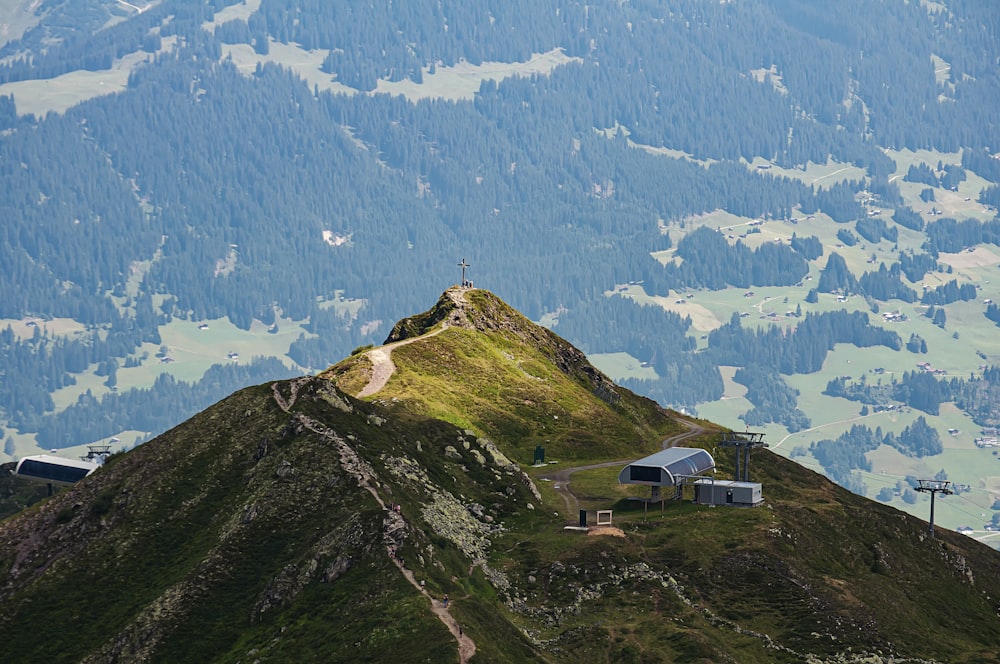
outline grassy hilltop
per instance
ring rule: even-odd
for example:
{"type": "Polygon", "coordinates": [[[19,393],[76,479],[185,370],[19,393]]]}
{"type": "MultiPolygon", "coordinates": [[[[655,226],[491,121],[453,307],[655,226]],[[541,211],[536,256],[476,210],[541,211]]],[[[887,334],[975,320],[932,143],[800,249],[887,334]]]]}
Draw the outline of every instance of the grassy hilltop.
{"type": "MultiPolygon", "coordinates": [[[[524,471],[537,443],[564,467],[644,455],[684,428],[676,415],[611,383],[563,339],[531,323],[487,291],[448,291],[431,311],[398,323],[386,346],[360,351],[323,374],[244,389],[141,447],[117,456],[85,481],[0,523],[0,626],[7,661],[177,662],[390,661],[556,662],[781,661],[997,661],[1000,554],[949,530],[930,540],[924,521],[850,493],[766,450],[753,455],[752,475],[764,484],[765,506],[755,509],[708,508],[681,501],[644,509],[620,495],[606,470],[580,472],[578,495],[585,507],[613,508],[622,538],[563,531],[562,504],[546,483],[524,471]],[[385,366],[376,351],[390,356],[394,371],[373,396],[356,399],[385,366]]],[[[722,478],[732,474],[730,455],[714,450],[722,478]]],[[[693,442],[712,449],[714,433],[693,442]]]]}
{"type": "MultiPolygon", "coordinates": [[[[520,461],[530,463],[535,445],[545,446],[548,455],[566,459],[612,459],[656,451],[659,440],[681,430],[676,421],[652,401],[618,387],[590,364],[585,355],[548,329],[534,324],[487,290],[449,290],[430,311],[397,322],[386,342],[393,343],[428,334],[421,342],[402,345],[391,354],[398,367],[391,381],[378,393],[377,399],[391,409],[438,418],[504,442],[505,450],[520,461]]],[[[366,355],[356,353],[320,375],[335,380],[344,391],[358,392],[370,378],[371,364],[366,355]]]]}

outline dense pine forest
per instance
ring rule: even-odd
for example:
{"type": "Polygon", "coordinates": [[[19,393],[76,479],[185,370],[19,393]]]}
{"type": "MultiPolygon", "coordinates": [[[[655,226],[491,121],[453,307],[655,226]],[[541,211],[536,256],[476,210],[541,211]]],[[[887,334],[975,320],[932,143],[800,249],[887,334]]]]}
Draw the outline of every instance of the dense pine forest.
{"type": "MultiPolygon", "coordinates": [[[[1000,11],[978,0],[936,3],[854,0],[827,5],[804,0],[621,2],[531,1],[353,3],[340,0],[170,0],[140,3],[50,1],[39,4],[28,28],[0,47],[0,320],[0,418],[10,455],[78,445],[135,430],[137,439],[162,431],[241,385],[324,368],[360,345],[381,343],[396,320],[422,310],[459,277],[456,263],[465,256],[473,279],[595,356],[626,354],[642,367],[617,379],[667,405],[786,435],[824,424],[798,402],[823,392],[841,406],[896,404],[936,416],[942,403],[956,404],[968,426],[996,426],[1000,344],[985,339],[958,361],[951,356],[970,315],[982,329],[999,320],[989,294],[1000,263],[986,257],[964,269],[953,256],[999,245],[1000,11]],[[217,356],[191,375],[170,374],[176,325],[214,327],[222,319],[238,333],[297,331],[280,350],[233,367],[217,356]],[[140,56],[123,89],[44,114],[23,113],[29,83],[113,70],[134,53],[140,56]],[[878,387],[827,374],[830,355],[845,347],[900,357],[895,377],[878,387]],[[505,73],[488,77],[466,98],[435,94],[435,81],[460,67],[483,71],[500,63],[505,73]],[[927,354],[941,353],[963,377],[942,377],[912,369],[927,354]],[[545,73],[518,74],[519,64],[552,52],[561,56],[545,73]],[[286,53],[318,53],[308,83],[286,53]],[[714,408],[735,389],[743,404],[731,412],[714,408]],[[809,373],[824,376],[816,389],[793,386],[809,373]],[[73,321],[73,333],[60,332],[57,321],[73,321]],[[405,94],[387,94],[389,85],[407,85],[405,94]]],[[[851,471],[870,467],[826,452],[827,443],[813,445],[814,460],[852,488],[851,471]]],[[[896,445],[881,433],[853,450],[896,445]]]]}

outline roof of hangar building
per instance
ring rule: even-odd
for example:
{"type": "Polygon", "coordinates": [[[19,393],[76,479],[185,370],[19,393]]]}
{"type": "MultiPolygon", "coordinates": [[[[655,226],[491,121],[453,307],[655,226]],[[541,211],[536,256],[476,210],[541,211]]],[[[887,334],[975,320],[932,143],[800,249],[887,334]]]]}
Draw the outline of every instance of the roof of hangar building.
{"type": "Polygon", "coordinates": [[[665,449],[654,454],[630,463],[622,469],[619,475],[619,482],[625,484],[641,484],[667,486],[674,486],[682,476],[696,476],[715,469],[714,459],[706,450],[699,448],[674,447],[665,449]]]}

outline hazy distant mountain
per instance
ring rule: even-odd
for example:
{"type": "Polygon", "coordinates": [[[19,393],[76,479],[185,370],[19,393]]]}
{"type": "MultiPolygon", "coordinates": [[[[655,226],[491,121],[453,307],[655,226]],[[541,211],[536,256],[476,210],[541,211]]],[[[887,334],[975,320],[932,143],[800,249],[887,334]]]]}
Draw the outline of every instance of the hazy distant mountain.
{"type": "Polygon", "coordinates": [[[8,457],[119,437],[127,446],[165,429],[240,386],[323,368],[358,346],[383,340],[393,322],[460,279],[459,260],[471,263],[468,276],[575,343],[612,377],[661,402],[740,427],[762,428],[784,449],[857,491],[901,501],[906,476],[944,474],[971,489],[966,512],[945,511],[946,522],[989,521],[994,500],[991,450],[974,446],[1000,413],[1000,342],[994,333],[1000,276],[998,25],[990,3],[749,1],[389,3],[165,0],[158,2],[45,2],[28,13],[16,5],[0,55],[0,234],[0,428],[8,457]],[[930,427],[917,447],[901,442],[930,427]]]}

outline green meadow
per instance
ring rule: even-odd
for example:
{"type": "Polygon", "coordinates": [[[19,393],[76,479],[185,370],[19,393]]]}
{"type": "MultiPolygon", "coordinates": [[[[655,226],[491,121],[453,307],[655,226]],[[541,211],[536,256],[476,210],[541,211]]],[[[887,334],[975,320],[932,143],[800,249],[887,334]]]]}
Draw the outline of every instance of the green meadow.
{"type": "Polygon", "coordinates": [[[31,10],[39,4],[33,0],[0,0],[0,42],[0,47],[12,40],[19,38],[24,32],[37,24],[41,17],[38,13],[31,10]]]}
{"type": "MultiPolygon", "coordinates": [[[[898,226],[899,240],[873,243],[861,238],[854,247],[845,246],[836,236],[840,229],[854,230],[854,222],[839,224],[822,214],[806,216],[796,211],[790,220],[757,220],[717,211],[662,225],[676,246],[686,233],[703,226],[722,232],[731,243],[742,242],[753,249],[767,242],[789,242],[793,233],[801,237],[816,236],[824,246],[824,255],[811,263],[808,276],[798,286],[734,288],[714,291],[671,292],[664,296],[651,296],[639,285],[621,285],[607,295],[616,294],[689,316],[700,348],[707,347],[706,334],[739,314],[744,327],[766,328],[775,325],[793,329],[799,320],[788,312],[819,313],[843,309],[867,312],[872,323],[897,332],[904,345],[913,333],[927,341],[927,354],[838,344],[828,355],[820,373],[784,377],[787,384],[798,391],[798,407],[812,419],[810,429],[792,433],[776,423],[761,428],[775,451],[786,456],[822,439],[834,439],[856,424],[898,433],[922,415],[940,432],[945,452],[925,459],[910,458],[884,446],[869,455],[874,472],[860,472],[871,498],[884,486],[911,475],[932,477],[943,468],[952,481],[972,486],[974,491],[950,498],[938,511],[937,521],[948,528],[966,524],[982,529],[979,516],[1000,494],[1000,459],[990,451],[976,448],[973,441],[981,428],[951,404],[943,404],[940,415],[932,416],[908,409],[860,416],[861,403],[822,395],[828,381],[838,375],[875,384],[888,383],[925,361],[949,377],[967,378],[980,372],[983,364],[1000,364],[1000,333],[984,316],[986,298],[1000,302],[1000,251],[989,245],[938,257],[945,270],[928,274],[918,283],[910,285],[918,293],[953,280],[978,285],[977,299],[943,306],[948,320],[942,330],[925,316],[925,305],[899,301],[879,302],[876,313],[862,296],[839,297],[821,292],[817,303],[805,303],[805,296],[816,284],[830,254],[837,252],[856,276],[897,262],[901,251],[921,252],[926,234],[898,226]],[[890,312],[906,314],[906,321],[888,322],[881,315],[890,312]]],[[[971,171],[955,192],[935,187],[936,202],[927,205],[918,197],[926,185],[902,181],[911,164],[961,164],[961,154],[905,150],[887,152],[898,164],[894,178],[906,203],[931,223],[942,215],[983,220],[994,217],[975,200],[988,182],[971,171]],[[929,214],[933,206],[941,215],[929,214]]],[[[735,367],[721,367],[725,393],[719,401],[698,405],[698,415],[733,429],[745,428],[739,416],[754,406],[745,398],[745,388],[732,380],[735,367]]],[[[764,173],[794,177],[819,187],[863,175],[844,164],[810,165],[805,169],[781,169],[757,158],[747,166],[764,173]]],[[[909,506],[896,497],[892,505],[925,517],[926,505],[909,506]]],[[[653,254],[663,264],[676,260],[673,249],[653,254]]],[[[820,469],[812,456],[797,453],[796,461],[820,469]]],[[[870,208],[891,224],[892,208],[870,208]]],[[[609,366],[617,372],[636,368],[634,361],[609,366]]]]}
{"type": "MultiPolygon", "coordinates": [[[[237,361],[248,362],[257,357],[278,357],[289,367],[296,366],[287,355],[290,345],[304,332],[303,322],[284,319],[278,320],[278,331],[272,335],[263,323],[255,320],[249,330],[238,329],[227,318],[196,322],[175,319],[168,324],[160,327],[161,345],[146,343],[133,355],[142,361],[139,366],[126,368],[122,365],[117,372],[117,389],[149,388],[161,374],[169,373],[179,381],[194,382],[200,380],[211,365],[233,362],[228,353],[238,354],[237,361]],[[160,358],[161,346],[166,348],[166,355],[160,358]]],[[[78,397],[88,391],[99,397],[111,390],[105,385],[106,378],[95,375],[96,365],[92,365],[87,372],[75,375],[76,383],[52,393],[57,412],[77,401],[78,397]]]]}
{"type": "Polygon", "coordinates": [[[657,378],[655,370],[648,366],[643,366],[641,361],[624,352],[602,353],[589,355],[588,360],[596,367],[606,375],[617,382],[627,378],[648,379],[652,380],[657,378]]]}
{"type": "MultiPolygon", "coordinates": [[[[77,70],[47,79],[36,79],[0,84],[0,95],[13,95],[20,115],[33,114],[40,117],[49,112],[61,113],[85,100],[126,90],[129,76],[134,69],[155,55],[138,51],[116,59],[110,69],[95,71],[77,70]]],[[[512,76],[526,77],[549,74],[556,67],[579,60],[566,56],[560,48],[543,53],[536,53],[523,62],[484,62],[478,65],[461,62],[453,66],[425,70],[421,84],[406,80],[394,82],[380,81],[375,92],[401,95],[413,101],[432,98],[467,100],[474,98],[484,80],[499,81],[512,76]]],[[[320,71],[328,52],[324,50],[305,50],[295,44],[285,44],[269,39],[267,55],[257,54],[250,44],[223,44],[222,60],[230,60],[247,75],[259,65],[270,62],[286,67],[307,82],[311,88],[355,95],[359,91],[339,83],[335,76],[320,71]]],[[[0,5],[0,45],[38,21],[28,4],[17,0],[1,0],[0,5]]],[[[260,6],[262,0],[248,0],[224,8],[201,27],[212,32],[218,25],[233,20],[247,20],[260,6]]],[[[159,53],[172,51],[176,43],[175,37],[166,37],[159,53]]]]}
{"type": "Polygon", "coordinates": [[[785,177],[799,180],[806,184],[820,188],[827,188],[840,182],[852,180],[860,180],[867,176],[865,169],[853,165],[830,160],[825,164],[817,164],[809,161],[804,167],[794,168],[783,168],[772,164],[760,156],[748,163],[749,168],[777,177],[785,177]]]}

